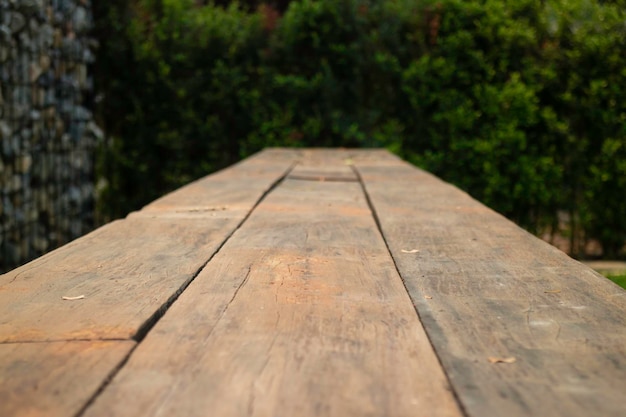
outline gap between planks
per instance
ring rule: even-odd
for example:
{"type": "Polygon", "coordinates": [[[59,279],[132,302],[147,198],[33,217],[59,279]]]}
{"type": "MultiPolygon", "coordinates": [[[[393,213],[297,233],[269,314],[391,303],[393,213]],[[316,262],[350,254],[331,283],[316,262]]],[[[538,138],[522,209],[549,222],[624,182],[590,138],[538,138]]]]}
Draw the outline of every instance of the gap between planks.
{"type": "MultiPolygon", "coordinates": [[[[373,235],[377,235],[382,240],[381,245],[386,245],[381,247],[381,254],[385,252],[390,255],[388,257],[389,261],[394,263],[394,268],[397,273],[397,268],[394,261],[388,246],[381,231],[370,202],[363,183],[360,183],[355,190],[359,193],[365,204],[364,205],[363,215],[370,217],[372,226],[368,228],[373,235]],[[378,233],[374,230],[378,228],[378,233]]],[[[236,300],[241,292],[248,282],[248,278],[250,275],[250,269],[248,266],[247,273],[245,269],[241,271],[246,276],[235,289],[229,300],[225,300],[225,304],[217,313],[215,322],[216,324],[210,329],[208,334],[202,337],[206,340],[210,338],[214,330],[218,328],[217,323],[221,322],[223,317],[236,300]]],[[[410,314],[416,321],[416,324],[423,328],[419,315],[416,314],[415,306],[411,302],[407,291],[403,281],[402,284],[398,283],[394,284],[399,290],[398,294],[402,293],[405,295],[407,302],[411,303],[410,308],[407,304],[407,318],[410,314]]],[[[250,212],[246,218],[250,217],[256,210],[259,205],[265,200],[268,195],[276,190],[283,182],[284,178],[280,181],[277,181],[276,185],[269,190],[259,201],[250,212]]],[[[83,413],[90,413],[94,411],[95,415],[99,415],[97,410],[87,410],[93,402],[99,401],[99,396],[102,400],[102,396],[98,395],[93,397],[92,401],[86,405],[79,415],[83,415],[83,413]]],[[[441,382],[445,381],[443,390],[450,392],[451,388],[446,374],[442,372],[441,377],[441,382]]],[[[430,352],[434,353],[430,339],[425,334],[424,339],[424,347],[428,346],[430,348],[430,352]]],[[[432,364],[437,367],[438,370],[442,370],[438,356],[433,356],[432,364]]],[[[124,364],[127,365],[127,361],[132,360],[133,362],[138,354],[130,354],[124,364]]],[[[221,246],[212,259],[224,252],[223,248],[221,246]]],[[[229,237],[222,246],[229,245],[232,239],[229,237]]],[[[246,226],[249,222],[244,221],[238,230],[246,226]]],[[[455,395],[451,392],[447,398],[454,399],[455,395]]],[[[174,308],[175,309],[179,308],[179,303],[175,303],[174,308]]],[[[149,335],[149,339],[152,343],[156,343],[153,339],[149,335]]],[[[97,393],[101,394],[107,387],[102,387],[104,388],[97,393]]],[[[457,409],[460,415],[464,415],[463,411],[457,409]]],[[[109,391],[110,397],[114,398],[116,394],[111,394],[109,391]]],[[[396,278],[402,280],[401,276],[397,274],[396,278]]],[[[156,334],[163,334],[162,329],[156,334]]],[[[456,407],[451,407],[452,413],[456,407]]],[[[346,181],[349,182],[361,182],[359,181],[346,181]]],[[[120,366],[120,372],[124,372],[121,368],[120,366]]],[[[207,267],[212,265],[210,262],[207,267]]],[[[454,405],[458,404],[455,400],[454,405]]],[[[222,333],[224,330],[222,327],[221,329],[222,333]]],[[[203,270],[207,270],[206,266],[203,270]]],[[[389,269],[390,273],[393,269],[389,269]]],[[[145,347],[143,342],[141,345],[145,347]]],[[[137,346],[141,348],[138,343],[137,346]]],[[[99,410],[102,411],[101,406],[99,410]]],[[[106,401],[100,404],[104,404],[106,401]]]]}
{"type": "Polygon", "coordinates": [[[357,167],[352,163],[350,167],[354,173],[360,186],[378,231],[385,245],[387,251],[393,263],[394,268],[407,294],[411,300],[412,305],[419,322],[422,326],[432,350],[443,373],[451,393],[455,400],[459,409],[463,416],[468,416],[469,414],[460,398],[459,394],[452,383],[448,372],[443,363],[438,350],[434,344],[426,328],[423,324],[419,311],[413,302],[406,284],[398,267],[397,262],[390,248],[382,228],[378,214],[371,200],[363,179],[357,167]]]}
{"type": "MultiPolygon", "coordinates": [[[[226,243],[230,240],[234,233],[242,227],[256,209],[270,193],[282,183],[299,163],[295,160],[289,167],[280,177],[275,180],[272,184],[260,197],[244,217],[230,233],[226,237],[214,252],[192,277],[181,286],[178,291],[167,300],[138,330],[133,339],[136,343],[124,358],[109,374],[103,381],[94,394],[85,403],[75,415],[75,417],[83,416],[86,411],[105,390],[118,373],[123,369],[128,362],[139,345],[149,332],[165,314],[182,294],[209,263],[222,249],[226,243]]],[[[245,279],[233,296],[233,300],[241,287],[246,283],[245,279]]],[[[61,340],[58,342],[65,342],[61,340]]]]}
{"type": "Polygon", "coordinates": [[[226,237],[210,257],[202,265],[191,278],[187,281],[141,326],[133,338],[139,344],[167,311],[171,306],[189,286],[212,259],[221,251],[223,247],[236,231],[240,229],[254,211],[269,194],[284,181],[298,164],[296,160],[290,166],[279,178],[274,181],[271,185],[260,197],[237,225],[226,237]]]}
{"type": "Polygon", "coordinates": [[[56,343],[79,342],[125,342],[131,340],[135,341],[134,339],[122,338],[73,338],[71,339],[61,339],[39,340],[32,340],[4,341],[0,342],[0,345],[8,345],[31,344],[41,344],[56,343]]]}

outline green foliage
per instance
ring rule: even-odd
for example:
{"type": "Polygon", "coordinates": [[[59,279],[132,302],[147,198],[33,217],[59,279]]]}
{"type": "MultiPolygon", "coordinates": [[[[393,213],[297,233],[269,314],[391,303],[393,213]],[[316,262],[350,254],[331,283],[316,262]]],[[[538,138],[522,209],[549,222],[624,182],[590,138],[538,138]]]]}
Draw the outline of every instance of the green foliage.
{"type": "MultiPolygon", "coordinates": [[[[602,6],[588,0],[561,2],[554,1],[547,3],[543,22],[545,32],[544,39],[543,59],[556,76],[544,80],[545,93],[541,97],[542,102],[554,110],[562,125],[554,133],[558,162],[564,173],[561,208],[570,212],[572,237],[599,238],[606,256],[616,256],[626,241],[624,224],[614,219],[624,217],[626,207],[616,196],[625,192],[624,183],[619,184],[619,180],[608,183],[606,177],[619,176],[619,160],[609,161],[611,157],[623,158],[617,147],[610,158],[606,157],[608,142],[615,141],[624,144],[626,129],[626,108],[619,97],[625,93],[624,49],[626,38],[625,14],[621,8],[609,5],[602,6]]],[[[580,243],[573,242],[575,250],[580,243]]],[[[621,178],[626,173],[622,169],[621,178]]]]}
{"type": "Polygon", "coordinates": [[[124,50],[112,52],[129,57],[122,68],[116,67],[107,76],[122,81],[108,89],[101,114],[106,130],[112,137],[101,163],[101,170],[109,185],[102,199],[105,217],[120,216],[191,180],[232,163],[240,157],[240,145],[255,126],[250,116],[259,105],[259,50],[264,47],[265,38],[262,33],[259,15],[245,13],[234,6],[225,9],[210,7],[195,7],[193,1],[172,0],[156,1],[140,0],[132,3],[132,18],[127,23],[127,30],[120,34],[127,40],[124,50]]]}
{"type": "Polygon", "coordinates": [[[398,9],[395,3],[344,0],[335,2],[303,0],[293,3],[270,38],[270,45],[264,56],[264,68],[266,72],[263,95],[267,98],[264,118],[257,136],[249,144],[252,150],[276,143],[299,146],[396,146],[401,140],[403,125],[399,120],[410,116],[401,89],[401,67],[417,56],[420,50],[419,45],[410,36],[416,27],[411,8],[398,9]]]}
{"type": "Polygon", "coordinates": [[[607,277],[609,279],[618,285],[625,289],[626,289],[626,274],[608,274],[607,277]]]}
{"type": "Polygon", "coordinates": [[[410,128],[414,133],[405,153],[411,160],[462,187],[478,198],[527,227],[538,227],[551,220],[559,196],[553,192],[562,181],[560,167],[555,163],[552,136],[545,116],[540,101],[542,84],[537,82],[539,68],[532,55],[539,53],[537,34],[530,23],[535,16],[520,13],[528,5],[517,1],[514,6],[501,1],[471,2],[450,1],[440,4],[438,11],[441,23],[436,32],[430,34],[430,51],[405,69],[403,87],[409,96],[416,123],[410,128]]]}
{"type": "Polygon", "coordinates": [[[626,30],[623,1],[567,0],[306,0],[281,2],[278,8],[253,2],[223,7],[190,0],[135,0],[130,3],[115,1],[99,5],[105,43],[100,56],[100,81],[105,94],[100,113],[112,141],[101,157],[101,173],[108,182],[100,207],[107,217],[119,216],[180,185],[267,146],[383,146],[469,191],[472,195],[531,230],[538,231],[559,227],[558,212],[568,211],[574,250],[587,238],[599,238],[606,254],[616,256],[626,241],[626,129],[626,30]]]}

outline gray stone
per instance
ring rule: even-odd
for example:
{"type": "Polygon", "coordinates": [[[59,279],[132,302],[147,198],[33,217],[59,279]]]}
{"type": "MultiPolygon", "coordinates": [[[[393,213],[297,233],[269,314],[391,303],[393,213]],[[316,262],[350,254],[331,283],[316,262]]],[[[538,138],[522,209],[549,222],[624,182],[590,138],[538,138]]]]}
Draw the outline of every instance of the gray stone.
{"type": "Polygon", "coordinates": [[[32,41],[30,36],[27,32],[23,32],[18,35],[18,43],[22,51],[27,51],[31,55],[35,54],[39,52],[37,43],[32,41]]]}
{"type": "Polygon", "coordinates": [[[88,74],[85,85],[85,90],[89,91],[93,91],[94,89],[94,83],[93,76],[89,75],[88,74]]]}
{"type": "Polygon", "coordinates": [[[46,54],[44,52],[39,58],[39,64],[42,69],[42,71],[49,71],[51,66],[51,61],[50,57],[46,54]]]}
{"type": "Polygon", "coordinates": [[[71,221],[70,228],[71,238],[73,239],[79,237],[82,233],[82,224],[80,220],[74,219],[71,221]]]}
{"type": "Polygon", "coordinates": [[[4,45],[2,44],[0,44],[0,63],[4,63],[5,62],[9,59],[10,53],[10,49],[4,45]]]}
{"type": "Polygon", "coordinates": [[[29,33],[31,36],[35,36],[39,33],[40,27],[40,25],[37,19],[31,18],[32,19],[28,19],[28,29],[29,33]]]}
{"type": "Polygon", "coordinates": [[[62,32],[60,28],[55,28],[54,30],[53,43],[53,47],[58,48],[60,48],[61,44],[62,44],[63,36],[62,32]]]}
{"type": "Polygon", "coordinates": [[[72,115],[75,120],[86,121],[91,120],[93,116],[91,112],[86,108],[82,106],[76,106],[72,115]]]}
{"type": "Polygon", "coordinates": [[[37,151],[40,146],[40,142],[44,126],[43,122],[39,122],[41,123],[34,124],[33,127],[32,146],[33,150],[37,151]]]}
{"type": "Polygon", "coordinates": [[[82,194],[81,197],[83,201],[92,201],[94,197],[95,193],[95,189],[92,183],[87,183],[83,185],[81,190],[82,194]]]}
{"type": "Polygon", "coordinates": [[[65,18],[64,14],[60,11],[55,11],[53,15],[53,23],[55,26],[59,26],[63,24],[65,20],[65,18]]]}
{"type": "Polygon", "coordinates": [[[54,35],[54,30],[50,24],[44,23],[39,30],[39,46],[43,52],[53,45],[54,35]]]}
{"type": "Polygon", "coordinates": [[[33,83],[41,76],[44,70],[43,69],[39,64],[38,62],[32,62],[30,63],[29,74],[30,82],[33,83]]]}
{"type": "Polygon", "coordinates": [[[38,213],[34,206],[33,207],[32,205],[27,208],[26,213],[26,219],[29,225],[31,225],[35,223],[38,219],[38,213]]]}
{"type": "Polygon", "coordinates": [[[32,104],[36,107],[39,108],[43,107],[43,106],[45,99],[45,93],[46,93],[45,89],[41,88],[34,88],[33,91],[33,100],[32,104]]]}
{"type": "Polygon", "coordinates": [[[64,97],[71,97],[80,91],[78,81],[71,75],[64,75],[60,78],[60,82],[61,96],[64,97]]]}
{"type": "Polygon", "coordinates": [[[77,82],[79,86],[82,90],[85,90],[87,86],[87,66],[84,64],[80,64],[76,67],[75,71],[77,82]]]}
{"type": "Polygon", "coordinates": [[[12,133],[12,131],[7,122],[3,120],[0,120],[0,139],[4,140],[11,137],[12,133]]]}
{"type": "Polygon", "coordinates": [[[4,185],[8,183],[9,179],[13,176],[14,169],[12,163],[4,164],[4,168],[3,172],[0,172],[0,185],[2,185],[2,188],[0,188],[0,192],[4,192],[5,188],[4,189],[4,185]]]}
{"type": "MultiPolygon", "coordinates": [[[[42,191],[44,190],[40,189],[34,194],[34,201],[36,206],[41,210],[42,210],[46,207],[49,200],[48,199],[48,194],[42,191]]],[[[39,224],[38,226],[42,228],[43,228],[43,225],[39,224]]]]}
{"type": "Polygon", "coordinates": [[[14,175],[9,182],[5,185],[7,190],[14,192],[19,191],[22,187],[22,177],[19,175],[14,175]]]}
{"type": "Polygon", "coordinates": [[[85,131],[86,134],[93,138],[98,142],[102,142],[103,141],[105,136],[103,131],[99,128],[95,122],[91,121],[87,123],[87,125],[85,131]]]}
{"type": "MultiPolygon", "coordinates": [[[[69,143],[69,134],[68,136],[65,130],[65,124],[62,119],[56,118],[54,121],[54,138],[59,140],[59,143],[62,144],[69,143]]],[[[62,150],[62,147],[58,148],[62,150]]]]}
{"type": "Polygon", "coordinates": [[[9,19],[8,26],[12,34],[15,34],[21,31],[26,25],[26,19],[23,14],[17,12],[7,11],[5,16],[8,16],[9,19]]]}
{"type": "Polygon", "coordinates": [[[33,130],[29,128],[25,128],[20,130],[18,134],[21,139],[20,143],[21,142],[24,146],[21,146],[25,148],[29,141],[32,139],[33,135],[33,130]]]}
{"type": "Polygon", "coordinates": [[[74,10],[72,17],[72,22],[74,30],[79,34],[89,30],[92,25],[90,20],[90,16],[85,8],[81,6],[77,6],[74,10]]]}
{"type": "Polygon", "coordinates": [[[68,191],[68,202],[71,204],[76,205],[81,199],[81,193],[78,187],[74,186],[72,186],[68,191]]]}
{"type": "Polygon", "coordinates": [[[83,62],[87,63],[91,63],[95,62],[95,56],[93,52],[89,48],[85,48],[83,52],[83,62]]]}
{"type": "Polygon", "coordinates": [[[83,53],[83,49],[80,41],[74,38],[66,37],[62,39],[61,48],[61,56],[68,60],[72,63],[80,60],[83,53]]]}
{"type": "Polygon", "coordinates": [[[54,82],[54,74],[52,70],[45,70],[39,77],[37,80],[37,84],[42,87],[47,87],[45,88],[52,86],[54,82]]]}
{"type": "MultiPolygon", "coordinates": [[[[5,194],[2,198],[2,205],[4,209],[2,214],[5,214],[7,218],[11,218],[13,215],[14,210],[12,200],[6,195],[5,194]]],[[[9,230],[7,229],[5,225],[5,230],[9,230]]]]}
{"type": "Polygon", "coordinates": [[[60,138],[59,145],[59,149],[64,150],[70,150],[72,145],[71,141],[71,137],[68,133],[63,133],[60,138]]]}
{"type": "MultiPolygon", "coordinates": [[[[54,109],[54,107],[57,102],[55,91],[51,89],[46,90],[46,91],[43,103],[43,107],[46,108],[50,108],[54,109]]],[[[54,110],[53,117],[55,113],[56,115],[56,110],[54,110]]]]}
{"type": "Polygon", "coordinates": [[[43,0],[15,0],[15,8],[18,10],[28,14],[32,14],[41,11],[43,8],[43,0]]]}
{"type": "Polygon", "coordinates": [[[86,123],[77,117],[77,118],[73,120],[70,124],[70,135],[74,143],[78,143],[84,136],[85,129],[86,123]]]}
{"type": "Polygon", "coordinates": [[[18,136],[11,136],[7,137],[5,136],[2,140],[2,154],[5,160],[12,159],[19,150],[19,146],[20,140],[18,136]]]}
{"type": "Polygon", "coordinates": [[[33,241],[33,245],[34,249],[41,253],[43,253],[48,249],[49,245],[49,244],[48,240],[40,236],[36,236],[33,241]]]}
{"type": "Polygon", "coordinates": [[[19,120],[23,118],[26,114],[28,109],[28,105],[17,103],[12,103],[4,106],[5,108],[5,118],[12,120],[19,120]]]}
{"type": "Polygon", "coordinates": [[[0,47],[8,51],[11,46],[12,42],[11,36],[11,32],[10,28],[6,25],[2,24],[1,26],[0,24],[0,47]]]}
{"type": "MultiPolygon", "coordinates": [[[[59,225],[60,230],[67,233],[69,230],[70,223],[70,219],[66,218],[61,218],[58,223],[59,225]]],[[[63,199],[60,199],[60,203],[63,210],[68,210],[68,206],[67,202],[65,198],[61,198],[63,199]]]]}
{"type": "Polygon", "coordinates": [[[30,92],[28,87],[22,86],[18,86],[13,89],[12,97],[12,101],[15,103],[22,105],[27,105],[29,102],[29,94],[30,92]]]}
{"type": "Polygon", "coordinates": [[[17,265],[20,263],[21,259],[18,247],[10,242],[5,242],[3,250],[3,258],[5,258],[5,262],[9,265],[17,265]]]}
{"type": "Polygon", "coordinates": [[[18,157],[16,162],[17,172],[22,173],[26,173],[30,171],[33,162],[32,157],[30,154],[23,154],[18,157]]]}
{"type": "Polygon", "coordinates": [[[58,0],[58,7],[60,11],[67,14],[76,8],[76,2],[72,0],[58,0]]]}
{"type": "MultiPolygon", "coordinates": [[[[46,125],[50,124],[49,122],[53,122],[55,117],[56,117],[56,109],[53,105],[54,101],[50,102],[49,99],[49,95],[54,95],[47,91],[44,103],[45,110],[43,111],[43,115],[44,121],[47,121],[46,125]]],[[[51,97],[51,100],[54,100],[54,97],[51,97]]]]}

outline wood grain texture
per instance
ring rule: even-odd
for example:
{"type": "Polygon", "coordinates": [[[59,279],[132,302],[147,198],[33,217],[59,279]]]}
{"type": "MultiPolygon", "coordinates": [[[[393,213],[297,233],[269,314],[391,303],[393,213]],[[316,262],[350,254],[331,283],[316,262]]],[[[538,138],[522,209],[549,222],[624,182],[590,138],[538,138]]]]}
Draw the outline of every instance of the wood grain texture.
{"type": "Polygon", "coordinates": [[[131,339],[143,324],[190,280],[194,277],[222,242],[237,226],[239,219],[168,219],[132,218],[110,224],[52,253],[0,277],[0,342],[70,340],[131,339]],[[69,301],[61,297],[74,297],[84,295],[84,299],[69,301]]]}
{"type": "Polygon", "coordinates": [[[139,214],[153,216],[159,213],[169,214],[174,213],[187,213],[191,215],[214,215],[224,211],[233,212],[242,211],[247,213],[263,194],[269,190],[276,180],[286,174],[302,155],[302,151],[285,149],[268,149],[225,169],[193,182],[162,197],[147,205],[139,214]]]}
{"type": "Polygon", "coordinates": [[[166,416],[459,416],[474,417],[508,416],[624,416],[623,386],[626,379],[626,291],[522,230],[453,187],[381,150],[272,149],[167,195],[121,221],[117,221],[0,278],[0,416],[73,416],[88,405],[81,417],[166,416]],[[133,352],[137,333],[174,303],[133,352]],[[362,181],[384,234],[384,241],[358,181],[362,181]],[[89,402],[117,368],[124,364],[108,386],[89,402]]]}
{"type": "Polygon", "coordinates": [[[324,165],[314,166],[301,164],[295,167],[289,174],[288,178],[298,180],[323,181],[341,181],[346,182],[353,181],[355,182],[359,180],[349,165],[340,166],[334,165],[328,166],[324,165]]]}
{"type": "Polygon", "coordinates": [[[86,413],[85,417],[108,416],[300,416],[461,416],[443,374],[374,222],[359,184],[286,180],[261,203],[246,222],[223,247],[143,341],[124,368],[86,413]]]}
{"type": "Polygon", "coordinates": [[[110,375],[111,371],[121,364],[135,344],[131,341],[120,341],[116,342],[73,342],[0,344],[0,416],[11,417],[64,417],[76,415],[98,390],[103,382],[110,375]]]}
{"type": "Polygon", "coordinates": [[[378,165],[382,165],[392,163],[397,163],[399,159],[395,156],[385,151],[377,149],[312,149],[308,148],[299,150],[297,164],[287,177],[291,179],[318,181],[341,181],[345,182],[354,181],[359,181],[352,167],[355,162],[367,162],[375,161],[378,165]]]}
{"type": "Polygon", "coordinates": [[[249,164],[240,164],[224,172],[213,175],[156,202],[147,209],[105,226],[86,236],[0,277],[0,342],[71,340],[127,339],[134,337],[140,329],[168,305],[190,281],[236,228],[267,190],[291,168],[297,154],[287,151],[268,151],[251,158],[249,164]],[[84,295],[83,299],[71,301],[62,298],[84,295]]]}
{"type": "Polygon", "coordinates": [[[433,345],[468,416],[474,417],[507,416],[626,416],[624,385],[626,381],[626,292],[601,276],[547,244],[532,236],[455,188],[404,163],[381,166],[369,162],[356,165],[381,224],[385,238],[433,345]],[[516,358],[514,363],[490,363],[489,359],[516,358]]]}

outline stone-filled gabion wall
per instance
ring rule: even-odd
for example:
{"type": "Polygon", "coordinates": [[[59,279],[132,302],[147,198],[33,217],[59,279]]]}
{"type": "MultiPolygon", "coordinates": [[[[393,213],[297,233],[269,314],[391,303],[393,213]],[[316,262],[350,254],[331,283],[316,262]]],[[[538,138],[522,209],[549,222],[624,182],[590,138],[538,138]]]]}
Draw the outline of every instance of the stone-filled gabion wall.
{"type": "Polygon", "coordinates": [[[0,272],[13,268],[83,234],[93,227],[93,190],[94,150],[103,133],[95,125],[89,106],[93,92],[93,83],[90,72],[94,59],[94,45],[88,34],[93,25],[90,0],[0,0],[0,257],[0,272]]]}

